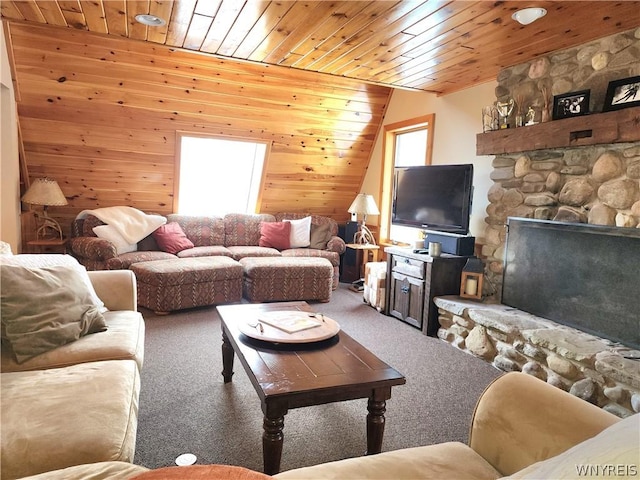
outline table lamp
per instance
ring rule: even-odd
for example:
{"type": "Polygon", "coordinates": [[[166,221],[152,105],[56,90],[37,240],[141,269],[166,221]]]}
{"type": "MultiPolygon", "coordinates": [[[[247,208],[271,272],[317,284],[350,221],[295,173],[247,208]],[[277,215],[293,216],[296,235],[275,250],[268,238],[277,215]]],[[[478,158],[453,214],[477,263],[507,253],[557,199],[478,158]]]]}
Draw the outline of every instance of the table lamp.
{"type": "Polygon", "coordinates": [[[371,232],[365,225],[366,221],[367,215],[379,215],[380,213],[372,195],[360,193],[356,197],[347,211],[355,217],[356,222],[358,213],[363,216],[362,223],[354,236],[353,242],[359,244],[376,244],[375,240],[371,232]]]}
{"type": "Polygon", "coordinates": [[[36,239],[56,238],[59,237],[61,241],[63,237],[61,227],[57,221],[48,215],[47,210],[47,206],[60,206],[67,205],[67,201],[57,182],[50,178],[45,177],[35,179],[21,200],[26,203],[34,205],[43,205],[43,210],[42,217],[35,212],[36,221],[39,226],[36,232],[36,239]]]}

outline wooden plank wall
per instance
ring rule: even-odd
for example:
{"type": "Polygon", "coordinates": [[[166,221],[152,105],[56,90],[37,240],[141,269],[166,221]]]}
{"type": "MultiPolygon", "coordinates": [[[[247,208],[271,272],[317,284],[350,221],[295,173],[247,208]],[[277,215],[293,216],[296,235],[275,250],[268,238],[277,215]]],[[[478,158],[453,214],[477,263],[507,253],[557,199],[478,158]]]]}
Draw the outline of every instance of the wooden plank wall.
{"type": "Polygon", "coordinates": [[[173,204],[176,131],[180,131],[259,139],[273,142],[261,195],[260,211],[272,213],[283,211],[311,212],[344,221],[348,219],[347,209],[362,184],[372,148],[392,89],[369,85],[345,79],[285,68],[218,59],[205,55],[138,41],[65,28],[9,22],[9,31],[15,65],[19,119],[30,178],[49,176],[58,181],[70,205],[48,209],[67,231],[72,220],[81,210],[125,204],[148,212],[171,213],[173,204]]]}

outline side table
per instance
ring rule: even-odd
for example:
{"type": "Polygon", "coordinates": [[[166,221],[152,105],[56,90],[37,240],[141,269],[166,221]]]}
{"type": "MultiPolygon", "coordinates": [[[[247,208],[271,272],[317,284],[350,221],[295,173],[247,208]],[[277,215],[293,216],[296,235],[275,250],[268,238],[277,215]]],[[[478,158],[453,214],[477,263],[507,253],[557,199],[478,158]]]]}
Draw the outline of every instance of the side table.
{"type": "Polygon", "coordinates": [[[45,239],[29,241],[27,243],[29,253],[56,253],[63,254],[67,253],[67,239],[45,239]]]}
{"type": "Polygon", "coordinates": [[[369,261],[377,262],[380,246],[373,244],[357,244],[351,243],[346,245],[347,249],[355,250],[355,262],[352,266],[347,264],[343,265],[343,270],[342,281],[347,282],[355,282],[364,278],[364,265],[369,261]]]}

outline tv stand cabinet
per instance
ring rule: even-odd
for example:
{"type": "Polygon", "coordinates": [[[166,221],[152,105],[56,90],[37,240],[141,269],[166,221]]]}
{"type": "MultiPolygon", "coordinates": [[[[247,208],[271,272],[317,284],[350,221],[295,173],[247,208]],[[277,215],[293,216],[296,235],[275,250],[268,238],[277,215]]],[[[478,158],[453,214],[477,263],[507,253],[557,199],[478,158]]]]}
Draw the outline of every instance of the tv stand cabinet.
{"type": "Polygon", "coordinates": [[[439,257],[432,257],[428,255],[413,253],[413,248],[393,247],[384,248],[387,258],[387,271],[385,308],[384,313],[397,318],[421,330],[425,335],[436,336],[439,327],[437,306],[432,302],[435,296],[458,294],[460,290],[461,271],[469,257],[444,254],[439,257]]]}

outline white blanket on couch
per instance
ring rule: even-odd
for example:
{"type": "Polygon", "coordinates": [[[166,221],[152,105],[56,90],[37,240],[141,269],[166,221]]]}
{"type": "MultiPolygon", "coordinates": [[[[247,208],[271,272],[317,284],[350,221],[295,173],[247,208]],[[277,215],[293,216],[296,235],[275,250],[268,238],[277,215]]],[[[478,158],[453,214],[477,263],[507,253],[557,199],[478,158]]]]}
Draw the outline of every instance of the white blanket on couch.
{"type": "Polygon", "coordinates": [[[159,215],[150,215],[132,207],[122,206],[115,206],[81,211],[77,216],[78,220],[84,218],[88,215],[93,215],[105,223],[114,227],[123,238],[130,244],[135,244],[150,234],[159,227],[166,223],[166,218],[159,215]]]}

